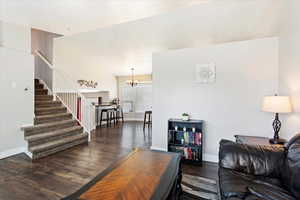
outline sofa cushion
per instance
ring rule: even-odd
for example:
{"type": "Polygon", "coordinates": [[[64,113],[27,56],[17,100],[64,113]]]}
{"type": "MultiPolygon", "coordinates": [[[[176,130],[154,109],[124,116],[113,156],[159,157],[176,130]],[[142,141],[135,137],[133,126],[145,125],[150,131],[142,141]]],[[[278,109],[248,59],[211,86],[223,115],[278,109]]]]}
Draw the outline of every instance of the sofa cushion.
{"type": "Polygon", "coordinates": [[[242,199],[244,198],[247,191],[247,186],[250,185],[253,178],[252,176],[248,175],[228,169],[223,168],[219,168],[219,178],[220,192],[222,197],[225,197],[221,199],[225,199],[235,197],[242,199]]]}
{"type": "Polygon", "coordinates": [[[287,150],[286,162],[281,174],[282,176],[283,182],[286,188],[290,188],[289,189],[293,194],[293,195],[299,199],[300,199],[300,133],[295,136],[288,142],[286,146],[287,150]]]}
{"type": "MultiPolygon", "coordinates": [[[[248,195],[244,198],[246,199],[242,199],[243,200],[262,200],[258,197],[253,195],[248,195]]],[[[241,200],[241,199],[241,198],[235,197],[228,197],[230,198],[226,198],[226,200],[241,200]]]]}
{"type": "Polygon", "coordinates": [[[279,188],[273,185],[263,184],[263,183],[261,184],[254,184],[248,187],[249,194],[250,194],[257,197],[261,200],[296,200],[289,192],[281,188],[279,188]]]}
{"type": "Polygon", "coordinates": [[[250,194],[248,194],[245,198],[244,200],[262,200],[262,199],[254,195],[250,194]]]}
{"type": "Polygon", "coordinates": [[[231,141],[225,140],[220,141],[219,159],[219,163],[220,167],[231,169],[240,172],[252,175],[261,176],[270,176],[276,178],[280,178],[280,171],[283,165],[284,157],[285,155],[284,148],[278,148],[270,146],[261,146],[257,145],[257,146],[252,145],[240,144],[231,141]]]}
{"type": "Polygon", "coordinates": [[[279,179],[266,177],[262,176],[256,176],[238,172],[233,170],[223,168],[219,168],[219,180],[221,196],[225,199],[237,198],[242,199],[253,200],[260,199],[255,196],[251,195],[249,197],[249,192],[248,188],[249,186],[258,185],[264,185],[269,188],[274,188],[274,190],[280,189],[281,191],[282,185],[279,179]]]}

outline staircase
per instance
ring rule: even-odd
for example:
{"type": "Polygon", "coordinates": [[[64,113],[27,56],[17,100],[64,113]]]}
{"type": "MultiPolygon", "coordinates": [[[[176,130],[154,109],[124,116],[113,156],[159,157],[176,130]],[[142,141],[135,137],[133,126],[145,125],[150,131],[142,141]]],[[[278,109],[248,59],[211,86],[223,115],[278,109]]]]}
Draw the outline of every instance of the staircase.
{"type": "Polygon", "coordinates": [[[37,79],[35,79],[35,113],[34,126],[24,128],[25,139],[28,143],[28,150],[32,155],[32,159],[38,159],[72,147],[80,144],[88,142],[88,134],[83,131],[83,127],[80,126],[76,120],[72,118],[72,114],[68,113],[66,107],[64,107],[60,101],[54,101],[52,95],[48,95],[48,90],[44,89],[44,85],[37,79]]]}

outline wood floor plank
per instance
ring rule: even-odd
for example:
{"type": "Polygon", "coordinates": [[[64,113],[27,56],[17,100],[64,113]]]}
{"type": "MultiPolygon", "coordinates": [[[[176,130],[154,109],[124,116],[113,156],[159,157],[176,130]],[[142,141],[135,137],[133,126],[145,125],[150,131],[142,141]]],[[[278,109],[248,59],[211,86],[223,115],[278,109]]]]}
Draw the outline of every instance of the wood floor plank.
{"type": "MultiPolygon", "coordinates": [[[[88,144],[83,144],[32,162],[24,153],[0,160],[0,200],[53,200],[60,199],[73,193],[94,178],[98,174],[103,171],[113,163],[130,153],[132,149],[136,147],[149,148],[151,145],[151,131],[146,129],[145,134],[143,131],[143,124],[140,122],[125,122],[124,124],[120,123],[117,126],[108,128],[99,128],[92,134],[92,141],[88,144]]],[[[192,174],[207,173],[216,176],[217,166],[210,165],[202,169],[185,166],[183,169],[192,174]]]]}
{"type": "Polygon", "coordinates": [[[135,129],[142,130],[142,123],[130,123],[120,124],[115,127],[98,129],[94,132],[91,143],[79,145],[75,147],[44,158],[32,162],[25,154],[21,154],[0,160],[0,200],[24,200],[35,199],[52,200],[59,199],[76,191],[113,163],[129,153],[133,148],[138,146],[142,147],[149,148],[151,143],[151,138],[144,138],[143,133],[135,129]]]}

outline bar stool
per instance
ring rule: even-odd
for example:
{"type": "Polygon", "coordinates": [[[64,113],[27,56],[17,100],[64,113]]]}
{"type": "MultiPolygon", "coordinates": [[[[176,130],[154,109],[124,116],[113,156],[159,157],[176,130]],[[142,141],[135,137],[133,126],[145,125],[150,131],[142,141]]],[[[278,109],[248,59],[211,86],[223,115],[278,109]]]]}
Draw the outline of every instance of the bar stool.
{"type": "Polygon", "coordinates": [[[100,128],[102,124],[102,121],[106,121],[107,125],[108,128],[111,125],[111,121],[114,121],[114,125],[116,123],[115,119],[116,120],[114,109],[108,108],[110,109],[103,109],[101,110],[100,119],[100,128]],[[104,120],[103,118],[103,114],[105,113],[106,118],[104,120]]]}
{"type": "Polygon", "coordinates": [[[113,122],[113,124],[116,125],[116,113],[115,109],[108,109],[109,123],[110,127],[111,125],[112,120],[113,122]]]}
{"type": "Polygon", "coordinates": [[[119,119],[122,119],[123,124],[124,122],[124,116],[122,107],[119,105],[113,110],[115,110],[116,116],[116,121],[118,124],[119,119]]]}
{"type": "Polygon", "coordinates": [[[143,130],[145,130],[146,125],[148,125],[148,129],[152,124],[152,111],[145,111],[144,117],[144,121],[143,130]]]}

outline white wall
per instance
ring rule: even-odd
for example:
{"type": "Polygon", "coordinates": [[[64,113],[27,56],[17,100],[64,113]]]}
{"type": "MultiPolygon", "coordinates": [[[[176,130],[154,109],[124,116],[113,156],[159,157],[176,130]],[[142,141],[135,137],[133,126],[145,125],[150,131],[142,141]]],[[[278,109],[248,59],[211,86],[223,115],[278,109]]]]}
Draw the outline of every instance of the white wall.
{"type": "Polygon", "coordinates": [[[24,125],[33,124],[34,107],[33,104],[33,76],[34,64],[33,57],[30,53],[30,28],[26,27],[5,24],[3,42],[4,46],[0,47],[0,89],[1,93],[0,110],[1,115],[0,122],[0,159],[26,150],[26,145],[23,132],[21,130],[21,126],[24,125]],[[24,90],[28,87],[28,91],[24,90]]]}
{"type": "MultiPolygon", "coordinates": [[[[35,29],[31,29],[31,50],[33,54],[34,54],[36,50],[37,50],[43,54],[47,59],[51,63],[53,63],[53,42],[54,38],[56,38],[62,36],[54,33],[47,32],[40,30],[35,29]]],[[[53,77],[52,71],[45,62],[40,59],[39,57],[35,56],[35,71],[34,69],[35,74],[35,78],[42,79],[47,85],[51,90],[52,88],[52,83],[53,77]]]]}
{"type": "Polygon", "coordinates": [[[0,39],[0,46],[4,46],[4,47],[28,53],[32,52],[31,51],[31,39],[30,41],[31,33],[30,28],[9,23],[3,22],[1,24],[2,33],[0,39]]]}
{"type": "MultiPolygon", "coordinates": [[[[4,0],[0,0],[0,20],[3,19],[4,15],[4,11],[5,13],[4,8],[4,0]]],[[[0,23],[1,25],[1,21],[0,23]]]]}
{"type": "Polygon", "coordinates": [[[300,131],[300,66],[300,14],[299,10],[300,6],[300,0],[286,0],[286,6],[283,15],[282,25],[279,43],[280,51],[279,63],[280,71],[280,95],[290,95],[292,98],[292,100],[294,111],[293,113],[282,117],[283,121],[281,135],[286,138],[290,138],[291,137],[300,131]]]}
{"type": "Polygon", "coordinates": [[[20,126],[24,125],[33,124],[33,116],[34,112],[33,99],[33,68],[34,64],[33,57],[30,55],[22,52],[0,47],[0,64],[1,68],[0,79],[0,88],[2,96],[1,95],[0,109],[1,113],[0,126],[0,159],[7,156],[24,151],[26,147],[23,133],[20,126]],[[23,90],[28,87],[28,91],[23,90]]]}
{"type": "MultiPolygon", "coordinates": [[[[173,49],[177,49],[195,47],[202,47],[211,44],[233,41],[245,40],[278,35],[278,13],[280,9],[278,1],[270,0],[253,0],[246,1],[219,3],[209,3],[196,6],[189,8],[180,9],[170,13],[127,23],[120,24],[107,28],[60,38],[55,40],[54,46],[55,50],[54,63],[56,67],[72,76],[74,82],[79,79],[95,80],[99,83],[99,90],[109,90],[113,98],[117,93],[116,81],[114,75],[129,75],[131,67],[135,67],[135,74],[150,74],[152,71],[152,53],[173,49]]],[[[57,87],[63,87],[65,82],[57,81],[57,87]]]]}
{"type": "Polygon", "coordinates": [[[204,139],[204,160],[217,161],[218,143],[222,138],[234,140],[234,134],[241,134],[271,137],[273,133],[271,124],[274,116],[260,111],[261,103],[264,95],[271,95],[278,91],[278,42],[277,38],[269,38],[256,40],[223,44],[202,48],[186,49],[157,53],[153,55],[153,124],[152,149],[167,149],[167,119],[177,117],[186,112],[190,114],[192,118],[201,119],[205,121],[204,139]],[[195,66],[198,64],[205,64],[215,61],[217,70],[217,79],[215,84],[199,84],[195,83],[195,66]]]}
{"type": "MultiPolygon", "coordinates": [[[[4,22],[0,21],[0,46],[3,46],[3,23],[4,22]]],[[[1,9],[1,6],[0,8],[1,9]]],[[[0,10],[0,11],[1,11],[2,10],[0,10]]]]}

